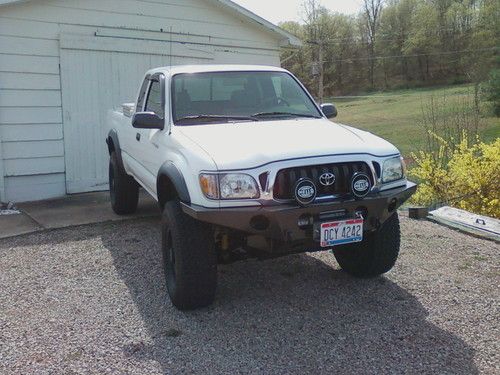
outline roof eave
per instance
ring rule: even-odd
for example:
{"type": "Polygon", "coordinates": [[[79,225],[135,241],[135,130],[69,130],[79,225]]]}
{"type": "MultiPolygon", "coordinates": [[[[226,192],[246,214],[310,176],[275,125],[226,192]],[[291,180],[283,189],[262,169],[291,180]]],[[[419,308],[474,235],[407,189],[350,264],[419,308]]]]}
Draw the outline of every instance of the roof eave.
{"type": "Polygon", "coordinates": [[[285,46],[300,47],[303,45],[302,41],[298,38],[292,34],[277,26],[245,8],[237,4],[230,0],[211,0],[217,2],[228,8],[241,14],[247,18],[257,23],[261,26],[281,36],[282,38],[280,41],[280,46],[285,47],[285,46]]]}
{"type": "Polygon", "coordinates": [[[6,5],[28,1],[29,0],[0,0],[0,6],[2,5],[6,5]]]}
{"type": "MultiPolygon", "coordinates": [[[[289,46],[295,47],[299,47],[303,45],[302,41],[297,37],[259,16],[245,8],[237,4],[230,0],[210,0],[216,2],[242,15],[265,28],[281,36],[280,46],[284,47],[289,46]]],[[[30,0],[0,0],[0,6],[12,4],[25,2],[30,0]]]]}

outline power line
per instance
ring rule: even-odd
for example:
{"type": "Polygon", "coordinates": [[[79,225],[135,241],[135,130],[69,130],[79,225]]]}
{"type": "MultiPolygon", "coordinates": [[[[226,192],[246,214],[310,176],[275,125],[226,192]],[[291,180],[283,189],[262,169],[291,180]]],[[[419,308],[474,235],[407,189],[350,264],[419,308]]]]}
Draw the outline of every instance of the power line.
{"type": "Polygon", "coordinates": [[[406,55],[375,56],[373,57],[351,58],[343,59],[325,60],[324,62],[342,62],[363,61],[375,60],[392,59],[397,59],[413,57],[425,56],[448,55],[458,54],[465,53],[471,53],[487,51],[491,51],[500,49],[500,47],[493,47],[491,48],[487,48],[471,50],[464,50],[450,51],[429,53],[425,53],[406,55]]]}

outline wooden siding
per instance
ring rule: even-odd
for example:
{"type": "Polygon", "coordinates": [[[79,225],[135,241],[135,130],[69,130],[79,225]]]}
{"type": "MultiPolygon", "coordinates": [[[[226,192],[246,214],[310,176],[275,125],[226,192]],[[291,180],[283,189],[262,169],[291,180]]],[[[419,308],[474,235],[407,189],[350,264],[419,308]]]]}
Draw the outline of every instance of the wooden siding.
{"type": "Polygon", "coordinates": [[[0,107],[61,107],[61,96],[59,90],[50,91],[46,90],[27,90],[29,89],[21,90],[6,90],[0,89],[0,107]]]}
{"type": "Polygon", "coordinates": [[[209,2],[198,0],[167,0],[164,5],[159,1],[119,0],[55,0],[40,2],[31,2],[5,7],[6,18],[74,25],[105,26],[105,27],[122,28],[125,24],[129,29],[152,30],[163,30],[168,31],[171,27],[174,31],[188,34],[200,34],[227,39],[248,40],[272,43],[273,38],[269,32],[239,18],[221,7],[212,6],[209,2]]]}
{"type": "Polygon", "coordinates": [[[64,173],[52,173],[50,174],[43,174],[27,176],[7,177],[5,180],[5,193],[9,200],[17,202],[29,201],[53,198],[65,195],[65,177],[64,173]]]}
{"type": "Polygon", "coordinates": [[[49,157],[64,156],[64,146],[62,140],[44,140],[40,141],[23,141],[5,142],[3,145],[4,160],[19,159],[23,159],[44,158],[49,157]]]}
{"type": "Polygon", "coordinates": [[[1,17],[9,11],[10,7],[4,11],[0,9],[0,126],[1,154],[3,161],[3,200],[21,201],[48,198],[65,194],[61,96],[60,90],[58,25],[10,19],[1,17]]]}
{"type": "Polygon", "coordinates": [[[33,159],[28,158],[18,159],[4,159],[4,168],[6,177],[19,176],[42,174],[59,173],[64,173],[65,170],[64,157],[45,157],[33,159]]]}
{"type": "Polygon", "coordinates": [[[0,125],[0,138],[4,142],[29,141],[58,140],[62,140],[63,138],[62,124],[58,123],[50,123],[46,124],[24,124],[20,126],[16,124],[0,125]]]}
{"type": "Polygon", "coordinates": [[[0,112],[0,124],[13,124],[52,123],[61,121],[61,107],[3,107],[0,112]]]}
{"type": "MultiPolygon", "coordinates": [[[[67,143],[64,137],[63,114],[60,69],[62,48],[85,51],[112,50],[125,55],[129,53],[159,55],[150,62],[165,65],[187,63],[251,63],[279,65],[279,41],[280,37],[209,1],[197,0],[49,0],[41,2],[28,2],[0,7],[0,200],[28,200],[58,196],[67,191],[64,176],[67,171],[67,143]],[[167,59],[171,52],[174,57],[167,59]]],[[[134,81],[134,89],[139,83],[134,81]]]]}
{"type": "Polygon", "coordinates": [[[171,43],[168,41],[157,41],[130,39],[111,37],[96,37],[80,36],[72,34],[62,34],[60,41],[61,49],[92,51],[116,52],[146,55],[155,55],[179,57],[191,57],[204,60],[208,63],[214,60],[214,47],[210,45],[188,45],[180,43],[171,43]]]}
{"type": "Polygon", "coordinates": [[[60,86],[60,82],[59,75],[22,72],[23,73],[5,72],[0,72],[0,86],[2,90],[14,89],[23,90],[39,90],[46,92],[49,90],[59,90],[60,86]]]}

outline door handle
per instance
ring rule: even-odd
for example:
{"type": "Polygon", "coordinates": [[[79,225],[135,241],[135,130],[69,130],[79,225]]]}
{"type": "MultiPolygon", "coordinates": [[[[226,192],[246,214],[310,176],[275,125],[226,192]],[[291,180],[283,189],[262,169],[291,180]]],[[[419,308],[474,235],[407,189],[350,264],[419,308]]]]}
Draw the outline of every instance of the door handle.
{"type": "Polygon", "coordinates": [[[141,136],[140,133],[136,133],[136,140],[139,141],[140,141],[141,136]]]}

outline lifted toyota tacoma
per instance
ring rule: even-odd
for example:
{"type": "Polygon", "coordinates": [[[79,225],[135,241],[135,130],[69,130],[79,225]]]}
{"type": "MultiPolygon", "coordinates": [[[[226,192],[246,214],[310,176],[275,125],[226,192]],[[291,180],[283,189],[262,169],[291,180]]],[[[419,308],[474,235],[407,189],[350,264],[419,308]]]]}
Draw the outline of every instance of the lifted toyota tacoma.
{"type": "Polygon", "coordinates": [[[158,201],[162,211],[162,247],[166,284],[171,301],[178,309],[194,309],[212,304],[215,296],[217,280],[217,264],[249,257],[263,258],[330,249],[343,270],[356,277],[374,277],[390,270],[397,260],[400,244],[400,232],[397,208],[415,192],[417,186],[406,179],[404,163],[399,151],[390,143],[368,132],[329,121],[338,113],[332,104],[318,105],[302,84],[289,72],[280,68],[260,66],[212,65],[208,66],[182,66],[153,69],[147,72],[139,90],[136,102],[123,104],[121,110],[110,111],[107,141],[110,156],[109,177],[111,205],[116,214],[131,214],[137,209],[139,187],[143,188],[158,201]]]}

